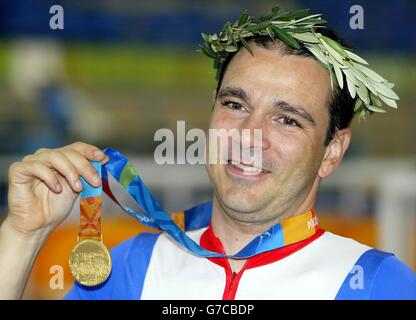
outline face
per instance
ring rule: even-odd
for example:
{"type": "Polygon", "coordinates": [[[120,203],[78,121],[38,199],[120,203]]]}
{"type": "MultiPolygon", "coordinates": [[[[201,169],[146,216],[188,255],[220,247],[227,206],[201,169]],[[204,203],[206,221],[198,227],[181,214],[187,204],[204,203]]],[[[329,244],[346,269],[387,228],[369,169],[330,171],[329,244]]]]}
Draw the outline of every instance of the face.
{"type": "MultiPolygon", "coordinates": [[[[230,151],[221,157],[225,164],[207,164],[207,171],[214,189],[214,200],[230,215],[235,219],[242,222],[267,222],[293,210],[296,215],[307,200],[313,198],[319,185],[320,178],[330,174],[340,161],[348,145],[349,136],[347,131],[341,132],[329,146],[324,145],[329,120],[328,103],[330,91],[330,80],[328,72],[313,58],[282,54],[277,46],[273,49],[260,47],[251,42],[253,56],[245,49],[240,50],[233,58],[228,66],[220,89],[215,99],[210,129],[240,130],[249,129],[253,133],[255,129],[262,129],[261,146],[255,145],[252,133],[250,144],[244,144],[251,149],[260,148],[262,158],[261,167],[253,169],[253,164],[241,159],[234,159],[230,151]]],[[[220,158],[222,153],[218,147],[216,151],[220,158]]]]}

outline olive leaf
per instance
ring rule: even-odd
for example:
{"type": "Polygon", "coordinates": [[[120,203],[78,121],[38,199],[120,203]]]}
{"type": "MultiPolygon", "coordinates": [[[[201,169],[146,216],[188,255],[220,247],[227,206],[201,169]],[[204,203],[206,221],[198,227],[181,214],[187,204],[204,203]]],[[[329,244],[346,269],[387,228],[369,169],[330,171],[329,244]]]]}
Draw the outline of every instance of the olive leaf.
{"type": "Polygon", "coordinates": [[[354,73],[350,70],[352,69],[344,69],[342,70],[345,75],[346,75],[347,79],[351,81],[354,85],[358,85],[358,81],[354,75],[354,73]]]}
{"type": "Polygon", "coordinates": [[[334,70],[337,80],[338,84],[341,89],[343,89],[343,85],[344,85],[342,72],[338,65],[339,64],[334,63],[333,66],[334,70]]]}
{"type": "Polygon", "coordinates": [[[399,98],[395,92],[387,86],[381,83],[375,82],[374,85],[378,93],[379,93],[387,98],[394,100],[399,100],[399,98]]]}
{"type": "Polygon", "coordinates": [[[327,38],[322,36],[319,40],[323,46],[327,51],[335,60],[341,64],[344,64],[343,56],[338,52],[331,46],[330,46],[325,38],[327,38]]]}
{"type": "Polygon", "coordinates": [[[253,24],[245,29],[248,31],[251,32],[257,32],[266,29],[271,23],[268,21],[263,21],[265,22],[261,22],[258,24],[253,24]]]}
{"type": "Polygon", "coordinates": [[[240,37],[240,41],[244,47],[248,50],[251,55],[253,55],[252,49],[251,49],[249,45],[243,37],[240,37]]]}
{"type": "Polygon", "coordinates": [[[238,21],[237,26],[240,27],[246,24],[250,19],[250,17],[248,13],[248,10],[245,10],[238,21]]]}
{"type": "Polygon", "coordinates": [[[359,56],[348,50],[344,49],[344,50],[346,53],[349,59],[354,60],[356,62],[368,65],[368,62],[359,56]]]}
{"type": "Polygon", "coordinates": [[[387,98],[382,95],[379,95],[378,98],[384,102],[384,103],[390,107],[395,108],[397,108],[397,104],[395,100],[387,98]]]}
{"type": "Polygon", "coordinates": [[[329,62],[328,60],[322,52],[316,47],[318,46],[309,46],[307,45],[308,50],[313,54],[324,67],[328,69],[329,67],[329,62]]]}
{"type": "Polygon", "coordinates": [[[367,104],[369,105],[366,105],[366,108],[373,112],[379,113],[383,113],[387,112],[385,110],[375,106],[371,105],[367,104]]]}
{"type": "Polygon", "coordinates": [[[288,12],[280,15],[277,17],[281,20],[290,20],[302,18],[306,17],[310,10],[311,9],[305,9],[294,12],[288,12]]]}
{"type": "Polygon", "coordinates": [[[333,49],[340,55],[345,58],[347,55],[347,54],[342,46],[337,42],[325,36],[321,36],[321,38],[320,39],[326,44],[333,49]]]}
{"type": "Polygon", "coordinates": [[[370,103],[370,99],[367,88],[366,88],[365,84],[360,81],[357,87],[356,88],[357,93],[360,98],[366,105],[370,103]]]}
{"type": "Polygon", "coordinates": [[[290,30],[292,37],[293,37],[304,42],[313,43],[319,43],[319,39],[315,37],[315,35],[314,34],[310,32],[298,33],[293,33],[298,31],[293,30],[290,30]]]}
{"type": "Polygon", "coordinates": [[[351,79],[347,77],[346,79],[348,90],[352,98],[355,98],[356,94],[355,84],[351,81],[351,79]]]}
{"type": "Polygon", "coordinates": [[[285,31],[278,28],[273,25],[270,25],[270,27],[273,31],[276,37],[277,37],[284,42],[290,46],[299,50],[300,46],[296,39],[295,39],[289,34],[285,31]]]}

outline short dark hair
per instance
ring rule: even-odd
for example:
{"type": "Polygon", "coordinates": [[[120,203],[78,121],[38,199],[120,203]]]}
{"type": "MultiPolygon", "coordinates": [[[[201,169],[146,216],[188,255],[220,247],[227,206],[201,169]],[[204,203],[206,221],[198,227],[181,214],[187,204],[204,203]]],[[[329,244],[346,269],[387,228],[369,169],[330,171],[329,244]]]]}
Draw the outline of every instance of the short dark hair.
{"type": "MultiPolygon", "coordinates": [[[[324,144],[328,146],[338,130],[345,128],[349,126],[354,115],[354,108],[355,100],[351,97],[346,85],[341,89],[335,85],[333,90],[331,90],[329,101],[329,123],[324,144]]],[[[281,53],[289,55],[295,55],[315,58],[311,52],[301,43],[299,49],[292,48],[280,40],[273,40],[267,36],[257,35],[252,37],[246,38],[247,41],[253,40],[257,45],[266,48],[270,48],[274,43],[278,42],[281,46],[281,53]]],[[[330,28],[322,28],[320,31],[321,34],[330,38],[338,42],[346,48],[352,48],[345,41],[330,28]]],[[[220,70],[218,83],[216,92],[218,93],[220,89],[224,75],[228,65],[236,53],[234,52],[228,55],[220,70]]],[[[242,46],[240,44],[239,49],[240,50],[242,46]]],[[[344,76],[344,84],[346,82],[344,76]]]]}

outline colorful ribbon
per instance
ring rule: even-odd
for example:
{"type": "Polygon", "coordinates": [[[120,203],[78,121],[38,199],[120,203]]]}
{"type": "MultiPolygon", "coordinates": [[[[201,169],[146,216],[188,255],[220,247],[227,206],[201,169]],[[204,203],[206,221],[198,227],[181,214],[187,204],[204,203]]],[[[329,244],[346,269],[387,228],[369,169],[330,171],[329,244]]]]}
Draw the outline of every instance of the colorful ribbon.
{"type": "MultiPolygon", "coordinates": [[[[81,181],[83,185],[83,189],[80,194],[80,218],[79,239],[91,238],[101,240],[101,222],[102,200],[102,186],[98,187],[94,187],[90,185],[81,177],[81,181]]],[[[101,162],[92,162],[93,167],[96,169],[101,178],[101,162]]]]}
{"type": "MultiPolygon", "coordinates": [[[[245,259],[258,254],[285,246],[308,238],[314,234],[319,230],[314,209],[305,213],[286,220],[281,223],[274,225],[267,231],[259,235],[235,255],[226,255],[204,249],[184,232],[161,207],[145,185],[136,171],[126,157],[114,149],[108,148],[103,151],[109,157],[109,161],[101,168],[102,180],[102,186],[105,193],[126,212],[131,216],[146,226],[159,230],[166,233],[182,246],[196,255],[203,257],[220,258],[228,258],[245,259]],[[143,211],[142,214],[120,203],[116,198],[111,191],[108,179],[108,174],[110,174],[122,185],[124,189],[135,201],[143,211]]],[[[184,226],[194,226],[199,224],[189,220],[184,222],[184,226]]],[[[192,219],[201,220],[201,217],[186,216],[186,219],[192,219]]],[[[185,231],[190,231],[191,229],[185,227],[185,231]]],[[[205,221],[210,221],[210,219],[202,219],[205,221]]]]}

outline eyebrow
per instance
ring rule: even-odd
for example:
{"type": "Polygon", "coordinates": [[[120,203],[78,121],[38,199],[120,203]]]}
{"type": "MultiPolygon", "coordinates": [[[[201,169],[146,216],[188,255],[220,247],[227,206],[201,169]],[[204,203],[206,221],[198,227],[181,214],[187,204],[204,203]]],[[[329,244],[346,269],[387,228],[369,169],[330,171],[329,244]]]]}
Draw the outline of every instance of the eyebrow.
{"type": "Polygon", "coordinates": [[[313,118],[303,107],[297,106],[292,105],[285,101],[278,100],[273,105],[283,111],[296,115],[301,117],[308,122],[313,126],[317,125],[316,124],[314,119],[313,118]]]}
{"type": "MultiPolygon", "coordinates": [[[[299,116],[308,122],[313,126],[316,126],[315,120],[313,118],[303,107],[293,105],[285,101],[281,100],[274,101],[274,106],[285,112],[287,112],[299,116]]],[[[217,98],[231,97],[235,97],[247,102],[249,101],[249,97],[247,93],[243,89],[234,87],[227,87],[220,89],[217,98]]]]}
{"type": "Polygon", "coordinates": [[[249,98],[248,95],[243,89],[239,88],[230,87],[226,87],[221,89],[220,88],[219,94],[218,92],[217,98],[232,97],[240,98],[242,100],[246,102],[248,102],[249,98]]]}

